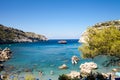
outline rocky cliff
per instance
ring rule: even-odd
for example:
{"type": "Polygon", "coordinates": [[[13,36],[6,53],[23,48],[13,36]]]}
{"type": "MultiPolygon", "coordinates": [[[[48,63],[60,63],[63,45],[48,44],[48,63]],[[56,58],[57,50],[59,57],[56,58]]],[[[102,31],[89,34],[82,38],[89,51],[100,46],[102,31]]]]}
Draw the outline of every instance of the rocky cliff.
{"type": "MultiPolygon", "coordinates": [[[[120,20],[112,20],[114,21],[109,21],[95,24],[95,25],[89,27],[96,28],[102,29],[103,27],[107,27],[114,26],[118,28],[120,31],[120,20]]],[[[79,40],[80,43],[86,43],[87,36],[88,34],[86,29],[85,33],[84,31],[79,40]]]]}
{"type": "Polygon", "coordinates": [[[6,26],[0,24],[0,43],[8,43],[21,42],[31,42],[44,41],[48,39],[43,35],[36,34],[32,32],[25,32],[21,30],[15,29],[10,27],[6,27],[6,26]]]}

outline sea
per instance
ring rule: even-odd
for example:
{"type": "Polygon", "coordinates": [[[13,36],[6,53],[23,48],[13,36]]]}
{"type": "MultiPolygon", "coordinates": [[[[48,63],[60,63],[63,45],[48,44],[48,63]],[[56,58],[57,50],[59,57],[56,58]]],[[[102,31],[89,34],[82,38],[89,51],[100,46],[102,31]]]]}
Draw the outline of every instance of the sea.
{"type": "Polygon", "coordinates": [[[113,68],[115,68],[115,66],[111,66],[107,67],[103,66],[103,64],[107,59],[107,57],[105,56],[99,56],[93,59],[84,59],[81,57],[82,53],[80,52],[78,48],[83,44],[81,43],[80,42],[79,44],[78,39],[67,39],[67,44],[58,44],[58,41],[61,39],[57,40],[57,39],[55,40],[51,40],[39,42],[29,43],[20,43],[8,44],[4,44],[0,45],[0,48],[4,49],[6,47],[10,48],[12,52],[12,58],[7,61],[3,63],[6,69],[6,70],[1,71],[0,74],[4,74],[5,73],[13,75],[16,74],[20,77],[24,77],[28,74],[32,74],[33,75],[41,80],[50,80],[48,79],[54,80],[58,80],[59,75],[65,74],[69,74],[72,71],[76,71],[80,72],[80,70],[79,66],[84,63],[87,62],[92,62],[90,61],[97,63],[98,67],[97,71],[106,73],[112,71],[113,68]],[[80,60],[79,60],[78,64],[74,65],[71,62],[71,57],[75,55],[78,56],[80,60]],[[60,66],[64,64],[66,64],[68,67],[68,69],[66,69],[62,70],[58,68],[60,66]],[[40,76],[39,72],[42,72],[42,76],[40,76]],[[50,73],[53,72],[53,74],[50,73]]]}

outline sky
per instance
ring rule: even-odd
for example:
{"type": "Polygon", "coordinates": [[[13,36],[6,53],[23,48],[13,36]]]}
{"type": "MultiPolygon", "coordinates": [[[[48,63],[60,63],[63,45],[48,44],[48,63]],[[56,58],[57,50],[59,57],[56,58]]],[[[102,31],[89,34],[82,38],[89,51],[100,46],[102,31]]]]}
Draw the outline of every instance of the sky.
{"type": "Polygon", "coordinates": [[[120,18],[120,0],[0,0],[0,24],[10,27],[16,28],[27,32],[34,32],[38,34],[42,34],[46,36],[49,39],[78,39],[81,35],[88,27],[100,22],[108,21],[113,20],[119,20],[120,18]]]}

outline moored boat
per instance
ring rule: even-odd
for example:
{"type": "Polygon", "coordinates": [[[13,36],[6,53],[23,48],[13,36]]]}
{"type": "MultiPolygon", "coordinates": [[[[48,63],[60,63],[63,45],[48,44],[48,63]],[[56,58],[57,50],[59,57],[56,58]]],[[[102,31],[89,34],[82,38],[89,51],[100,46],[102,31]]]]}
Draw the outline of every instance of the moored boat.
{"type": "Polygon", "coordinates": [[[67,41],[65,40],[61,40],[57,42],[60,44],[67,44],[67,41]]]}

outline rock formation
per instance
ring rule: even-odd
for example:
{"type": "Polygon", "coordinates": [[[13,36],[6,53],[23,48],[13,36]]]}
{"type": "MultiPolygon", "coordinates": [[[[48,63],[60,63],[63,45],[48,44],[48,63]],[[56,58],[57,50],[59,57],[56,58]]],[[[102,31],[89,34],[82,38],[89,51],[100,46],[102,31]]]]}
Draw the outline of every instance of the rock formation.
{"type": "Polygon", "coordinates": [[[0,70],[1,72],[4,68],[4,64],[3,66],[2,62],[6,61],[11,58],[12,53],[10,49],[8,48],[4,48],[6,49],[1,50],[3,49],[0,49],[0,70]]]}
{"type": "Polygon", "coordinates": [[[5,50],[0,49],[0,62],[6,61],[11,58],[12,53],[10,49],[8,48],[3,49],[5,50]]]}
{"type": "Polygon", "coordinates": [[[90,74],[93,69],[97,69],[97,64],[93,62],[85,62],[85,63],[80,65],[80,70],[81,68],[80,72],[84,74],[90,74]]]}
{"type": "Polygon", "coordinates": [[[66,64],[62,64],[64,65],[59,66],[59,69],[67,69],[68,68],[66,64]]]}
{"type": "Polygon", "coordinates": [[[31,42],[44,41],[48,39],[43,35],[36,34],[31,32],[25,32],[21,30],[16,29],[4,26],[0,24],[0,43],[8,43],[21,42],[31,42]]]}
{"type": "Polygon", "coordinates": [[[112,71],[115,72],[120,72],[120,68],[113,68],[112,71]]]}
{"type": "Polygon", "coordinates": [[[75,71],[71,71],[68,75],[67,73],[67,76],[73,79],[74,78],[80,78],[80,72],[75,71]]]}
{"type": "MultiPolygon", "coordinates": [[[[107,27],[114,26],[118,28],[120,31],[120,20],[112,20],[114,21],[109,21],[101,23],[98,23],[93,26],[91,26],[89,27],[101,29],[104,27],[107,27]]],[[[83,43],[87,43],[86,40],[89,40],[87,36],[88,34],[87,30],[85,31],[84,31],[79,40],[79,42],[83,43]]]]}

